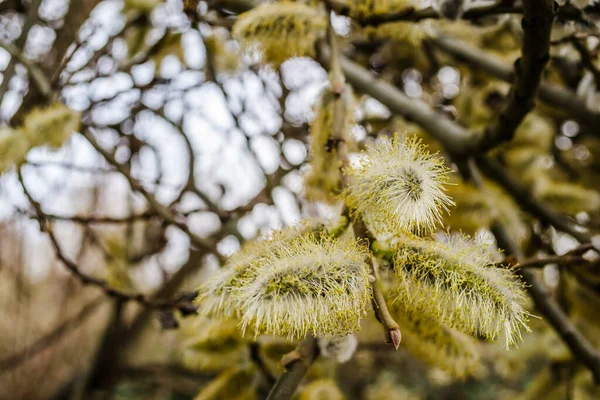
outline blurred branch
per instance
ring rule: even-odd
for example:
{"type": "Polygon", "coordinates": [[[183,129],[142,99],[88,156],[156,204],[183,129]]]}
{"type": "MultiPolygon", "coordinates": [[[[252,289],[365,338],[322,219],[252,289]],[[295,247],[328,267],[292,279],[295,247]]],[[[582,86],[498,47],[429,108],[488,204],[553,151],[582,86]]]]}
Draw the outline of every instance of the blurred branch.
{"type": "Polygon", "coordinates": [[[196,295],[195,293],[183,293],[171,300],[154,300],[142,294],[131,294],[112,288],[106,281],[84,274],[77,265],[64,254],[60,246],[53,230],[47,220],[39,202],[32,197],[26,186],[20,168],[18,172],[19,181],[27,198],[34,209],[40,226],[40,230],[47,233],[57,257],[67,268],[75,276],[80,280],[82,284],[94,286],[99,288],[108,296],[124,302],[132,301],[153,309],[161,310],[170,309],[176,309],[184,315],[194,314],[197,310],[196,307],[192,302],[196,295]]]}
{"type": "Polygon", "coordinates": [[[552,256],[548,256],[541,258],[531,258],[519,263],[517,268],[540,268],[550,264],[557,264],[561,266],[574,265],[586,263],[590,262],[583,255],[590,250],[594,250],[594,246],[590,243],[586,243],[575,248],[563,255],[552,256]]]}
{"type": "MultiPolygon", "coordinates": [[[[453,38],[443,36],[430,40],[436,47],[475,68],[477,68],[495,77],[508,82],[514,81],[514,72],[512,68],[481,50],[453,38]]],[[[563,112],[567,113],[575,119],[587,125],[594,126],[600,124],[600,112],[589,108],[584,101],[573,92],[561,86],[545,82],[541,82],[538,92],[539,98],[545,103],[563,112]]]]}
{"type": "MultiPolygon", "coordinates": [[[[421,9],[417,9],[409,6],[401,10],[387,13],[371,15],[363,18],[357,19],[358,23],[364,26],[385,24],[386,23],[405,21],[406,22],[418,22],[427,19],[438,19],[443,18],[438,11],[431,7],[421,9]]],[[[528,4],[512,4],[513,2],[500,1],[495,4],[470,8],[466,10],[461,17],[461,19],[474,21],[482,18],[498,16],[509,14],[516,14],[527,13],[527,8],[528,4]]],[[[584,11],[571,4],[568,4],[557,7],[557,14],[561,19],[577,21],[586,24],[590,23],[586,19],[584,11]]],[[[337,0],[326,0],[339,15],[349,15],[349,8],[344,2],[337,0]]],[[[522,3],[527,3],[527,0],[522,3]]]]}
{"type": "MultiPolygon", "coordinates": [[[[75,41],[80,28],[87,18],[92,10],[101,0],[79,0],[69,2],[69,9],[64,19],[63,25],[56,33],[56,39],[49,54],[54,55],[53,59],[44,62],[43,72],[49,82],[52,76],[61,64],[70,46],[75,41]]],[[[24,97],[20,107],[10,121],[11,126],[15,126],[19,125],[26,114],[31,108],[41,105],[50,100],[50,98],[46,97],[39,87],[31,84],[27,93],[24,97]]],[[[38,2],[41,0],[34,0],[38,2]]]]}
{"type": "Polygon", "coordinates": [[[100,296],[87,304],[75,315],[59,324],[56,328],[33,343],[23,350],[0,360],[0,374],[16,368],[24,362],[33,358],[39,353],[49,348],[56,343],[67,334],[78,327],[96,311],[106,300],[104,296],[100,296]]]}
{"type": "Polygon", "coordinates": [[[127,180],[133,190],[139,192],[147,201],[150,207],[154,209],[168,223],[177,227],[187,235],[194,245],[211,252],[221,259],[222,257],[217,250],[215,244],[207,239],[201,238],[192,232],[186,223],[177,220],[177,216],[170,211],[167,207],[163,205],[149,192],[145,189],[141,183],[132,177],[128,168],[120,163],[106,150],[97,142],[93,134],[88,130],[84,130],[83,135],[98,152],[104,157],[106,161],[117,169],[127,180]]]}
{"type": "Polygon", "coordinates": [[[483,173],[505,188],[506,190],[524,210],[538,218],[544,223],[548,224],[563,232],[567,233],[582,243],[589,242],[590,236],[586,229],[577,224],[575,221],[557,212],[536,200],[533,195],[514,178],[507,173],[502,166],[488,157],[482,156],[477,156],[476,160],[483,173]]]}
{"type": "Polygon", "coordinates": [[[570,42],[580,55],[581,61],[584,67],[592,73],[597,88],[600,88],[600,71],[595,64],[592,56],[590,52],[585,43],[582,43],[579,38],[572,37],[570,42]]]}
{"type": "MultiPolygon", "coordinates": [[[[340,53],[335,32],[330,22],[328,29],[328,41],[331,54],[329,58],[330,82],[331,88],[334,94],[333,117],[331,140],[334,144],[340,165],[341,185],[345,188],[347,181],[343,169],[349,165],[347,144],[345,142],[345,127],[346,104],[342,96],[345,89],[345,77],[340,53]]],[[[379,277],[376,265],[371,254],[366,261],[370,267],[370,284],[373,296],[372,301],[373,309],[378,320],[384,328],[385,343],[392,344],[397,351],[400,344],[401,336],[399,326],[390,314],[379,284],[379,277]]],[[[353,222],[354,231],[356,238],[368,243],[373,243],[374,239],[359,215],[353,222]]],[[[348,212],[347,208],[343,211],[348,212]]]]}
{"type": "Polygon", "coordinates": [[[313,336],[309,336],[300,342],[297,348],[283,357],[281,363],[285,370],[280,376],[270,392],[266,400],[287,400],[291,399],[308,370],[317,356],[319,351],[316,340],[313,336]]]}
{"type": "Polygon", "coordinates": [[[534,98],[538,89],[543,71],[549,59],[550,38],[554,16],[554,0],[523,0],[523,16],[521,24],[524,32],[521,56],[514,64],[514,83],[509,94],[507,103],[496,120],[485,129],[481,142],[481,150],[485,151],[495,147],[502,142],[511,140],[517,127],[534,106],[534,98]]]}
{"type": "MultiPolygon", "coordinates": [[[[571,351],[574,357],[588,368],[592,373],[597,384],[600,384],[600,354],[586,337],[581,334],[546,288],[543,281],[539,280],[533,271],[522,267],[521,273],[526,284],[526,289],[533,300],[537,310],[542,314],[571,351]]],[[[504,249],[506,255],[516,258],[517,262],[524,256],[519,246],[515,243],[502,222],[496,221],[492,228],[492,232],[496,238],[498,247],[504,249]]],[[[467,161],[466,168],[462,172],[470,178],[476,186],[482,187],[482,179],[473,159],[467,161]]]]}
{"type": "MultiPolygon", "coordinates": [[[[347,80],[357,90],[371,96],[389,108],[393,113],[405,116],[419,125],[435,138],[444,144],[448,151],[454,154],[463,154],[470,149],[475,148],[479,142],[481,135],[466,129],[440,114],[423,102],[409,97],[389,83],[379,79],[359,64],[342,57],[341,62],[342,69],[347,80]]],[[[323,48],[321,52],[323,58],[322,62],[326,63],[330,53],[323,48]]]]}
{"type": "MultiPolygon", "coordinates": [[[[23,52],[28,36],[30,30],[38,19],[38,11],[41,4],[42,0],[32,0],[31,5],[20,35],[15,41],[14,46],[18,50],[17,53],[20,54],[23,52]]],[[[16,63],[17,59],[13,56],[10,60],[3,73],[2,83],[0,83],[0,105],[1,105],[5,94],[9,88],[9,84],[15,72],[16,63]]]]}
{"type": "Polygon", "coordinates": [[[0,47],[4,48],[11,56],[11,61],[12,59],[16,60],[25,66],[31,75],[31,77],[41,93],[47,98],[51,97],[51,88],[50,83],[47,79],[44,74],[38,66],[33,62],[25,57],[22,53],[17,47],[12,45],[8,43],[0,43],[0,47]]]}
{"type": "Polygon", "coordinates": [[[259,370],[269,386],[272,387],[276,382],[275,378],[263,360],[260,353],[260,344],[257,342],[249,342],[249,349],[250,357],[252,361],[256,366],[259,370]]]}

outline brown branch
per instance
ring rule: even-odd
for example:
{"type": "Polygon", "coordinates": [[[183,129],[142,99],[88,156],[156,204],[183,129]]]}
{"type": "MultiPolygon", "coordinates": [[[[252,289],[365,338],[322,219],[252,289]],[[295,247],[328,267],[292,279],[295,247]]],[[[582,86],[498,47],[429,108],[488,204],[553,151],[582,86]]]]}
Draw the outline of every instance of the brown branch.
{"type": "Polygon", "coordinates": [[[576,38],[571,38],[570,42],[580,55],[581,61],[584,67],[590,71],[593,75],[596,86],[596,88],[600,88],[600,71],[595,64],[591,54],[586,45],[576,38]]]}
{"type": "Polygon", "coordinates": [[[480,150],[485,151],[495,147],[502,142],[509,141],[513,138],[516,129],[525,117],[534,107],[534,99],[540,83],[542,73],[549,59],[550,38],[554,16],[554,0],[523,0],[523,14],[522,25],[524,33],[521,57],[514,63],[514,82],[508,97],[508,101],[496,120],[485,129],[481,143],[480,150]]]}
{"type": "Polygon", "coordinates": [[[297,348],[283,357],[282,364],[285,370],[280,376],[270,392],[266,400],[286,400],[291,399],[308,370],[317,356],[319,352],[316,339],[312,336],[309,336],[300,343],[297,348]]]}
{"type": "MultiPolygon", "coordinates": [[[[407,7],[404,9],[388,13],[371,15],[360,18],[354,18],[358,23],[364,26],[381,25],[381,24],[397,22],[417,22],[429,19],[439,19],[444,17],[440,13],[431,7],[421,9],[417,9],[413,7],[407,7]]],[[[527,12],[527,4],[522,5],[511,5],[504,1],[500,1],[496,4],[471,8],[466,10],[460,18],[464,20],[475,21],[487,17],[492,17],[510,14],[519,14],[527,12]]],[[[570,20],[577,21],[586,25],[590,23],[587,19],[583,10],[581,10],[569,4],[557,7],[556,14],[563,20],[570,20]]],[[[332,0],[326,0],[338,14],[341,15],[349,16],[350,10],[348,6],[343,2],[332,0]]]]}
{"type": "MultiPolygon", "coordinates": [[[[512,67],[504,63],[483,51],[472,46],[467,43],[445,36],[431,39],[431,43],[439,49],[474,68],[480,69],[490,75],[507,82],[512,82],[514,79],[514,72],[512,67]]],[[[537,93],[540,100],[546,104],[568,114],[569,116],[586,125],[593,126],[600,124],[600,113],[593,109],[589,108],[583,100],[570,90],[561,86],[546,82],[542,82],[537,93]]]]}
{"type": "Polygon", "coordinates": [[[271,387],[276,384],[276,380],[266,364],[264,362],[260,353],[260,347],[259,343],[255,342],[249,343],[249,348],[250,358],[259,370],[269,386],[271,387]]]}
{"type": "Polygon", "coordinates": [[[148,297],[142,294],[131,294],[116,289],[112,287],[104,280],[90,276],[82,272],[77,264],[72,261],[66,256],[62,250],[54,232],[47,220],[39,202],[33,198],[26,186],[20,168],[18,174],[19,181],[26,197],[34,208],[41,231],[47,234],[57,257],[74,276],[78,278],[81,283],[85,285],[90,285],[99,288],[108,296],[123,302],[136,302],[146,307],[162,311],[173,309],[180,311],[184,315],[196,314],[197,309],[192,301],[196,297],[196,293],[183,293],[171,300],[156,300],[148,297]]]}
{"type": "MultiPolygon", "coordinates": [[[[30,30],[38,19],[38,11],[42,1],[40,0],[34,0],[31,5],[20,35],[16,40],[14,44],[15,48],[22,52],[26,43],[28,36],[30,30]]],[[[3,98],[7,90],[8,90],[10,81],[15,72],[17,59],[12,56],[9,62],[3,73],[3,79],[1,84],[0,82],[0,105],[2,104],[3,98]]]]}
{"type": "MultiPolygon", "coordinates": [[[[346,187],[346,175],[343,170],[349,165],[347,146],[344,139],[346,127],[345,126],[346,104],[342,96],[345,89],[345,78],[341,56],[339,52],[336,35],[330,22],[328,29],[328,38],[331,54],[329,58],[330,80],[331,89],[335,95],[333,107],[333,119],[331,139],[335,145],[336,153],[339,161],[342,187],[346,187]]],[[[373,258],[370,254],[366,260],[371,269],[370,282],[373,296],[372,301],[374,313],[384,329],[385,343],[392,344],[397,351],[400,344],[401,336],[399,326],[390,314],[379,284],[379,275],[373,258]]],[[[374,239],[359,215],[353,223],[355,237],[367,243],[373,243],[374,239]]],[[[343,211],[347,213],[347,209],[343,211]]]]}
{"type": "MultiPolygon", "coordinates": [[[[375,15],[369,16],[358,20],[359,24],[365,26],[378,25],[386,23],[405,21],[408,22],[418,22],[427,19],[438,19],[443,18],[440,13],[430,7],[418,10],[412,7],[407,7],[406,9],[391,13],[375,15]]],[[[472,8],[465,11],[461,18],[467,20],[477,20],[485,17],[502,15],[507,14],[518,14],[523,12],[523,8],[518,6],[507,6],[500,3],[495,5],[472,8]]]]}
{"type": "Polygon", "coordinates": [[[483,173],[506,189],[506,190],[516,201],[523,209],[539,219],[544,223],[552,226],[561,231],[569,234],[582,243],[586,243],[590,241],[590,236],[587,230],[579,225],[573,220],[555,211],[546,205],[541,203],[535,199],[533,195],[524,187],[501,166],[496,162],[488,157],[482,156],[477,156],[476,160],[483,173]]]}
{"type": "Polygon", "coordinates": [[[589,250],[594,250],[594,246],[590,243],[585,243],[566,253],[564,255],[548,256],[541,258],[533,258],[525,260],[517,265],[520,269],[531,268],[541,268],[549,264],[557,264],[561,266],[577,265],[581,264],[592,263],[582,256],[589,250]]]}
{"type": "Polygon", "coordinates": [[[185,233],[190,239],[192,243],[200,248],[211,252],[221,259],[223,258],[218,252],[214,243],[206,239],[200,237],[193,233],[185,223],[178,221],[176,215],[172,213],[169,209],[158,201],[151,193],[147,191],[139,181],[132,177],[128,167],[116,161],[114,157],[97,142],[92,132],[86,130],[82,134],[98,152],[104,157],[106,161],[117,169],[127,180],[133,190],[139,192],[146,200],[152,209],[153,209],[168,223],[175,226],[185,233]]]}

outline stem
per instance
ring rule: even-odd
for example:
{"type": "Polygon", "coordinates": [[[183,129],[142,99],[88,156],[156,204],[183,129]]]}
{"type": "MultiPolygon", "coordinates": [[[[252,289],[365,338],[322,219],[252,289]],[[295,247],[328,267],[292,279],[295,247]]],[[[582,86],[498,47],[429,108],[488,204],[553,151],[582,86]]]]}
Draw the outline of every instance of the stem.
{"type": "Polygon", "coordinates": [[[282,362],[285,369],[271,390],[266,400],[286,400],[291,399],[300,383],[315,359],[318,355],[318,348],[316,339],[312,336],[309,336],[300,343],[297,348],[283,357],[282,362]]]}

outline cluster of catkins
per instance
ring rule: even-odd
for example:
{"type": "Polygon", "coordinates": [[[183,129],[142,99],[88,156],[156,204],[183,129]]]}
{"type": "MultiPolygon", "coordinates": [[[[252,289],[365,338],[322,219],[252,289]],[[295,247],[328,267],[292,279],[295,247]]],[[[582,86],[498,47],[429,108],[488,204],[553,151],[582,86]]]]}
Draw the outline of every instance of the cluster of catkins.
{"type": "MultiPolygon", "coordinates": [[[[474,336],[493,340],[500,339],[506,347],[517,342],[530,314],[521,306],[524,298],[523,285],[511,269],[498,264],[500,253],[489,243],[463,235],[434,235],[453,202],[447,192],[450,172],[442,158],[430,153],[418,139],[411,137],[380,138],[351,163],[338,159],[337,148],[332,141],[333,97],[331,89],[326,89],[311,128],[311,158],[306,182],[308,195],[316,199],[343,203],[348,212],[338,224],[309,221],[272,233],[269,237],[247,243],[199,289],[198,303],[200,312],[205,317],[234,320],[241,331],[258,335],[274,335],[294,340],[313,335],[319,338],[323,354],[341,361],[348,360],[357,343],[349,335],[359,330],[371,302],[373,278],[370,262],[383,266],[379,278],[391,312],[400,325],[406,344],[413,353],[459,376],[467,374],[477,360],[474,336]],[[364,223],[372,239],[370,243],[355,234],[347,218],[364,223]],[[321,196],[315,195],[320,189],[325,193],[321,196]]],[[[233,29],[234,36],[250,49],[258,48],[266,62],[276,65],[293,56],[311,56],[315,42],[324,33],[325,19],[319,9],[296,3],[264,4],[240,16],[233,29]]],[[[341,100],[348,105],[354,104],[351,91],[347,90],[341,100]]],[[[345,130],[350,131],[352,115],[344,115],[345,130]]],[[[349,134],[343,140],[349,145],[349,134]]]]}

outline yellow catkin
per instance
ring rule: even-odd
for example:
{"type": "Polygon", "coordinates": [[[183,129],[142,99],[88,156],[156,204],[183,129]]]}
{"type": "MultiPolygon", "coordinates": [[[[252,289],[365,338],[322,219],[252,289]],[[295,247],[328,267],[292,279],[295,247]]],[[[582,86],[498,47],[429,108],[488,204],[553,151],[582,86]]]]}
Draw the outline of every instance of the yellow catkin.
{"type": "Polygon", "coordinates": [[[401,327],[404,344],[411,354],[432,366],[438,367],[456,378],[464,378],[473,372],[479,361],[479,355],[476,343],[474,339],[456,330],[441,324],[439,322],[417,312],[412,312],[400,302],[396,302],[391,310],[395,319],[401,327]]]}
{"type": "Polygon", "coordinates": [[[14,167],[22,164],[25,160],[27,154],[31,147],[31,143],[22,131],[13,129],[0,127],[0,174],[14,167]]]}
{"type": "Polygon", "coordinates": [[[0,128],[0,173],[20,165],[25,161],[27,153],[34,147],[45,146],[55,149],[59,149],[80,126],[81,117],[79,113],[60,103],[55,103],[45,107],[35,108],[25,116],[23,125],[13,129],[4,127],[0,128]]]}
{"type": "Polygon", "coordinates": [[[554,181],[548,178],[537,179],[534,188],[534,196],[539,200],[549,205],[556,210],[564,214],[574,215],[580,212],[594,212],[600,210],[600,194],[598,191],[573,183],[568,182],[554,181]]]}
{"type": "Polygon", "coordinates": [[[144,13],[149,13],[153,11],[155,7],[164,0],[124,0],[124,12],[131,10],[136,10],[140,11],[144,13]]]}
{"type": "Polygon", "coordinates": [[[413,400],[420,400],[421,398],[418,394],[412,391],[407,388],[396,383],[396,378],[393,372],[385,371],[379,375],[374,383],[368,386],[365,391],[364,400],[388,400],[392,399],[413,400]]]}
{"type": "Polygon", "coordinates": [[[60,148],[70,136],[79,129],[81,121],[81,115],[67,106],[61,103],[55,103],[46,107],[34,109],[25,116],[23,125],[21,129],[28,138],[32,147],[45,145],[54,148],[60,148]]]}
{"type": "Polygon", "coordinates": [[[325,35],[327,24],[327,16],[319,8],[307,6],[299,3],[286,2],[263,4],[239,16],[234,25],[232,32],[233,36],[249,51],[257,50],[262,53],[263,60],[276,66],[293,57],[314,56],[316,41],[325,35]]]}
{"type": "Polygon", "coordinates": [[[490,340],[500,337],[506,347],[515,343],[521,337],[520,328],[528,329],[526,324],[529,314],[521,305],[525,298],[523,285],[509,268],[496,267],[494,254],[491,252],[489,243],[481,242],[462,235],[453,235],[442,238],[445,243],[406,235],[396,239],[393,245],[395,251],[394,266],[397,282],[393,292],[394,302],[402,304],[412,312],[422,314],[465,333],[482,335],[490,340]]]}
{"type": "Polygon", "coordinates": [[[236,365],[240,365],[247,361],[249,357],[247,347],[247,342],[243,339],[238,326],[239,321],[231,319],[220,319],[198,316],[194,318],[187,318],[181,321],[181,326],[178,333],[182,341],[182,362],[188,369],[200,371],[220,371],[236,365]]]}
{"type": "Polygon", "coordinates": [[[407,232],[426,233],[441,222],[442,214],[453,203],[446,193],[445,184],[448,180],[449,170],[445,167],[442,159],[429,153],[419,140],[413,137],[403,138],[397,136],[392,139],[383,138],[373,147],[368,148],[360,162],[348,169],[348,184],[343,194],[348,206],[363,217],[375,233],[392,234],[407,232]]]}
{"type": "Polygon", "coordinates": [[[200,289],[198,301],[202,313],[224,316],[235,315],[241,319],[242,330],[252,330],[255,335],[268,334],[286,336],[290,339],[301,338],[309,333],[325,336],[348,333],[358,330],[370,296],[367,267],[364,261],[366,256],[365,249],[354,243],[333,239],[310,230],[300,230],[296,228],[290,228],[275,233],[270,240],[254,242],[236,256],[234,262],[230,263],[200,289]]]}
{"type": "Polygon", "coordinates": [[[234,74],[240,69],[240,56],[238,51],[234,47],[235,43],[228,40],[228,35],[227,30],[215,29],[210,34],[206,36],[204,42],[209,53],[217,73],[224,74],[234,74]]]}

